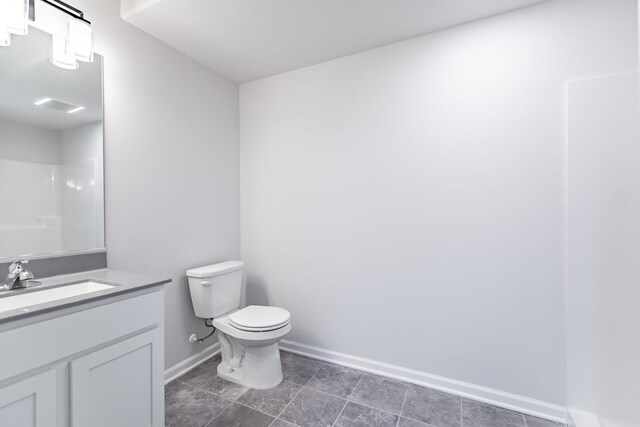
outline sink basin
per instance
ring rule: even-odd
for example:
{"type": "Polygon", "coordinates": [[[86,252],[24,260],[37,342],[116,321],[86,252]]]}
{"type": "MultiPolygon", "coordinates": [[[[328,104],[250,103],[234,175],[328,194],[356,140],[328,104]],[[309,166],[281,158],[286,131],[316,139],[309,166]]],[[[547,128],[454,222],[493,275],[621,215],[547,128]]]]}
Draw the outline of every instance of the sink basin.
{"type": "Polygon", "coordinates": [[[5,297],[0,297],[0,313],[22,308],[26,309],[31,306],[78,296],[101,291],[113,288],[115,286],[91,281],[59,286],[52,288],[32,291],[25,293],[18,293],[14,295],[5,297]]]}

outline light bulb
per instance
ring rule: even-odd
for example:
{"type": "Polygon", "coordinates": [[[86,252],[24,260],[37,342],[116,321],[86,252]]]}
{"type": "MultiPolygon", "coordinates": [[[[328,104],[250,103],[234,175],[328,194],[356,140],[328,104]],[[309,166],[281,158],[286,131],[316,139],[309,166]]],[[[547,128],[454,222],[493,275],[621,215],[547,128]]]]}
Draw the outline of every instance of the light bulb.
{"type": "Polygon", "coordinates": [[[86,62],[93,62],[93,31],[91,25],[83,21],[74,19],[74,20],[69,21],[69,37],[66,46],[66,51],[68,55],[73,56],[78,60],[86,62]]]}
{"type": "Polygon", "coordinates": [[[55,65],[61,68],[68,69],[77,69],[79,65],[75,57],[66,53],[65,45],[66,45],[65,39],[61,37],[53,35],[52,37],[51,58],[51,62],[55,65]]]}
{"type": "Polygon", "coordinates": [[[2,16],[4,25],[9,32],[18,35],[26,35],[28,32],[28,13],[27,0],[2,0],[0,3],[0,16],[2,16]]]}

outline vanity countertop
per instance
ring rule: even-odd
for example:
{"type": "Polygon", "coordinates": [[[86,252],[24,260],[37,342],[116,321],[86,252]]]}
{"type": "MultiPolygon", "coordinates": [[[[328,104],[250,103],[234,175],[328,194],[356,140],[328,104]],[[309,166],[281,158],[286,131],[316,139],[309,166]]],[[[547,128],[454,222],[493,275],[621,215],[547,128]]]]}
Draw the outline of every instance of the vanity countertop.
{"type": "Polygon", "coordinates": [[[29,306],[29,307],[0,312],[0,324],[27,317],[41,314],[75,306],[82,304],[148,288],[163,285],[171,282],[171,279],[110,269],[95,270],[46,278],[36,278],[41,284],[32,288],[4,292],[0,292],[0,299],[7,297],[56,288],[62,285],[93,281],[113,286],[108,289],[29,306]]]}

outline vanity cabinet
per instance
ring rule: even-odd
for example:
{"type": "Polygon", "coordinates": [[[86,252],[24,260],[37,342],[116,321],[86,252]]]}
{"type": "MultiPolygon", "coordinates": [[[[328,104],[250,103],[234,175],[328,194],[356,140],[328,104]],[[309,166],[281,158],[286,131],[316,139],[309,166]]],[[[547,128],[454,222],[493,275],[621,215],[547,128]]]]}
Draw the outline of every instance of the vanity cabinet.
{"type": "Polygon", "coordinates": [[[19,426],[56,427],[56,383],[54,371],[50,370],[32,376],[0,389],[0,426],[19,426]]]}
{"type": "Polygon", "coordinates": [[[0,366],[0,427],[164,427],[164,343],[163,314],[164,306],[162,285],[141,291],[120,295],[45,314],[0,325],[0,345],[3,362],[0,366]]]}
{"type": "Polygon", "coordinates": [[[154,391],[154,378],[162,377],[161,360],[154,360],[163,352],[155,350],[156,342],[153,331],[149,331],[71,361],[71,418],[73,426],[109,427],[116,426],[153,426],[153,407],[160,408],[153,405],[154,391]]]}

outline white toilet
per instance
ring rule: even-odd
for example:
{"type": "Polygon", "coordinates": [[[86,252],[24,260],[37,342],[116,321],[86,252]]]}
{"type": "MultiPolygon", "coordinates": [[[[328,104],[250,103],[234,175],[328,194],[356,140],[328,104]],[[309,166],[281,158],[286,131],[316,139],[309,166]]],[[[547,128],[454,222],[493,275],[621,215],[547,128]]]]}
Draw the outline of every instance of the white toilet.
{"type": "Polygon", "coordinates": [[[279,384],[283,378],[278,342],[291,330],[290,313],[282,308],[263,306],[250,306],[240,309],[243,268],[244,262],[228,261],[194,269],[187,271],[191,296],[196,316],[205,319],[213,319],[212,324],[218,331],[218,338],[221,345],[222,361],[218,366],[217,371],[219,377],[256,389],[269,389],[279,384]]]}

